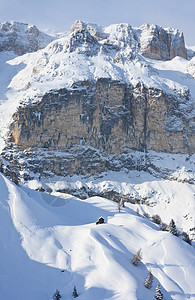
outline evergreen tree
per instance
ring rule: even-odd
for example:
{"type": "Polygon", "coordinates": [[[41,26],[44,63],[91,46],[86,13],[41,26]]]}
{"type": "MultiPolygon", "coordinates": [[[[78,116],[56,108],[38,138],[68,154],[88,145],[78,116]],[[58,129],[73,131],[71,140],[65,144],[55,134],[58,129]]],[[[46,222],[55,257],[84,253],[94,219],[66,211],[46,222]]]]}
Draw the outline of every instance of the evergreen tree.
{"type": "Polygon", "coordinates": [[[152,287],[153,279],[153,275],[151,271],[152,270],[149,270],[148,275],[145,281],[144,286],[149,289],[152,287]]]}
{"type": "Polygon", "coordinates": [[[131,260],[131,261],[133,265],[138,266],[138,265],[142,258],[141,249],[139,249],[134,255],[131,260]]]}
{"type": "Polygon", "coordinates": [[[73,291],[72,295],[74,298],[78,297],[78,293],[77,292],[76,287],[75,285],[73,291]]]}
{"type": "Polygon", "coordinates": [[[160,289],[160,285],[158,284],[156,288],[156,290],[155,299],[160,300],[164,299],[163,298],[163,295],[160,289]]]}
{"type": "Polygon", "coordinates": [[[168,227],[168,231],[174,235],[178,236],[176,235],[178,235],[177,229],[175,223],[173,219],[172,218],[168,227]]]}
{"type": "Polygon", "coordinates": [[[57,289],[53,296],[53,299],[56,300],[60,300],[61,298],[61,296],[59,290],[57,289]]]}
{"type": "Polygon", "coordinates": [[[191,241],[189,235],[185,232],[183,232],[182,235],[183,240],[189,244],[191,245],[191,241]]]}

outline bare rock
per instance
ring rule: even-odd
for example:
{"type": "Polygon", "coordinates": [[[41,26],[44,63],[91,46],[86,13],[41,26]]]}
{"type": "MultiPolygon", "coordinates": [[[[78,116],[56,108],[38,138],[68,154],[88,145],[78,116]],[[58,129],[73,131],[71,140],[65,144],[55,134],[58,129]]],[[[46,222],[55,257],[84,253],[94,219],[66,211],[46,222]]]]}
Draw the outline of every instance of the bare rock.
{"type": "Polygon", "coordinates": [[[151,25],[145,24],[140,27],[140,53],[146,57],[153,59],[164,60],[169,60],[177,56],[187,58],[187,51],[185,47],[184,38],[183,33],[176,29],[169,28],[164,30],[162,27],[155,25],[151,25]]]}

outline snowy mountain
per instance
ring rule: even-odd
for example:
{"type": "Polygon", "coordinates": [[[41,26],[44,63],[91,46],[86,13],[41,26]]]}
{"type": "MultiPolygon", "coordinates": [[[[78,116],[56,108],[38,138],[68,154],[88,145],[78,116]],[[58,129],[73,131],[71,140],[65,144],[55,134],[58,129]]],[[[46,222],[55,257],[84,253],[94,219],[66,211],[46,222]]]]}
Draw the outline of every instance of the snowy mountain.
{"type": "Polygon", "coordinates": [[[76,20],[68,34],[61,34],[54,37],[41,32],[34,26],[16,22],[6,22],[0,25],[0,172],[0,212],[2,225],[0,231],[1,264],[0,287],[2,299],[51,299],[56,290],[60,291],[63,299],[70,299],[75,285],[80,299],[134,299],[145,300],[153,299],[158,282],[165,299],[195,299],[194,280],[195,198],[195,60],[193,47],[186,47],[182,33],[175,29],[145,24],[137,29],[125,23],[105,27],[76,20]],[[140,248],[142,253],[141,263],[135,267],[131,262],[132,257],[140,248]],[[150,269],[154,277],[152,288],[147,290],[144,283],[150,269]],[[169,225],[172,219],[176,227],[171,235],[169,225]],[[95,225],[101,215],[105,220],[105,224],[95,225]],[[123,201],[126,207],[120,206],[123,201]]]}
{"type": "Polygon", "coordinates": [[[0,202],[1,228],[0,232],[1,262],[0,282],[1,294],[2,299],[43,299],[51,299],[57,288],[60,292],[63,299],[72,299],[72,293],[75,285],[79,296],[78,299],[127,299],[154,299],[155,288],[159,282],[165,299],[193,299],[195,294],[194,285],[194,275],[195,265],[193,248],[179,238],[167,232],[160,231],[159,226],[135,213],[132,204],[127,203],[119,214],[116,203],[99,197],[94,197],[82,200],[66,194],[59,196],[54,196],[34,191],[24,187],[18,187],[1,175],[0,176],[1,195],[0,202]],[[134,266],[131,262],[132,257],[140,248],[143,257],[139,266],[134,266]],[[151,289],[144,288],[144,282],[150,269],[153,275],[153,283],[151,289]],[[98,225],[94,224],[101,215],[105,218],[105,224],[98,225]]]}
{"type": "Polygon", "coordinates": [[[18,22],[12,21],[8,22],[0,23],[0,52],[3,51],[12,51],[16,54],[18,55],[22,55],[26,53],[33,52],[43,48],[51,42],[54,38],[42,32],[40,32],[36,26],[18,22]]]}

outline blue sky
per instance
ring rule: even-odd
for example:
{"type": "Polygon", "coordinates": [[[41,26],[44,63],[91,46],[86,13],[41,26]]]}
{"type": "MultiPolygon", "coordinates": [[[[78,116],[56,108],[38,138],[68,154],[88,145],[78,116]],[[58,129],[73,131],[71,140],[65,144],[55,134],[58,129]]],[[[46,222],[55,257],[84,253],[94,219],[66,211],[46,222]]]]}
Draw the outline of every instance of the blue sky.
{"type": "Polygon", "coordinates": [[[0,22],[8,20],[24,21],[25,22],[37,25],[41,29],[45,29],[50,28],[59,31],[69,30],[73,22],[78,19],[99,24],[104,26],[114,23],[126,22],[134,26],[141,26],[143,23],[156,24],[166,27],[172,27],[177,28],[184,32],[186,43],[190,45],[195,45],[195,0],[139,0],[131,1],[133,0],[0,0],[0,22]]]}

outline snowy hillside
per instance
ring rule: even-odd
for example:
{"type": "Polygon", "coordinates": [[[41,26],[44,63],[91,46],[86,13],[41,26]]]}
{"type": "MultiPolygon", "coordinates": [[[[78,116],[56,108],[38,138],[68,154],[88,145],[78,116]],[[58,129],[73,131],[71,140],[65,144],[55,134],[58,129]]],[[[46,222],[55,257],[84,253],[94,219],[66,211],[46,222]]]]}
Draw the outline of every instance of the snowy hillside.
{"type": "Polygon", "coordinates": [[[0,232],[1,263],[0,280],[1,299],[11,300],[16,299],[22,300],[27,299],[51,299],[57,288],[60,292],[63,299],[72,299],[72,293],[75,285],[79,296],[78,299],[89,300],[94,299],[136,299],[145,300],[154,299],[155,288],[159,282],[165,299],[194,299],[195,295],[194,282],[195,271],[194,249],[179,238],[167,232],[160,231],[158,226],[146,218],[138,216],[132,209],[133,205],[127,204],[119,214],[116,203],[99,197],[94,197],[83,200],[67,195],[59,197],[37,192],[24,187],[20,189],[0,174],[1,195],[0,200],[1,227],[0,232]],[[144,288],[144,282],[150,268],[155,279],[151,289],[144,288]],[[141,247],[143,258],[138,266],[132,265],[131,258],[141,247]],[[105,224],[98,225],[94,224],[101,215],[105,218],[105,224]]]}
{"type": "MultiPolygon", "coordinates": [[[[191,239],[195,239],[194,220],[195,204],[194,200],[195,188],[193,184],[190,184],[184,181],[180,182],[157,178],[143,171],[116,172],[110,171],[103,174],[88,177],[82,176],[72,176],[47,178],[40,181],[36,180],[29,181],[24,184],[30,188],[40,190],[40,189],[51,192],[55,195],[60,195],[65,192],[70,194],[77,195],[85,199],[89,197],[89,195],[104,195],[116,201],[120,200],[123,196],[124,199],[135,203],[133,207],[134,211],[138,210],[141,215],[147,214],[151,217],[155,215],[159,215],[163,223],[169,224],[170,220],[174,219],[177,227],[181,232],[184,231],[188,233],[191,239]]],[[[185,171],[181,170],[184,176],[185,171]]]]}

